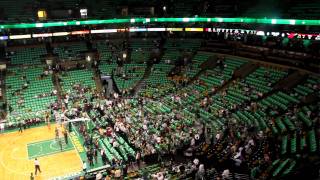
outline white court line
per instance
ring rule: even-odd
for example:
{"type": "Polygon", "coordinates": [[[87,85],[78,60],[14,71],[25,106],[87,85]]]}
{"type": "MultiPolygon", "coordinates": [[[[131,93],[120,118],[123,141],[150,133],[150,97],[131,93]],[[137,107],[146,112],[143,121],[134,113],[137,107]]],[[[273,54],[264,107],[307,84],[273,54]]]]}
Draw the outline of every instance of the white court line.
{"type": "MultiPolygon", "coordinates": [[[[43,148],[44,147],[40,146],[40,151],[38,151],[38,153],[30,157],[28,155],[29,159],[29,160],[34,158],[35,157],[41,157],[41,153],[43,150],[43,148]]],[[[34,146],[33,144],[32,146],[34,146]]],[[[38,145],[37,147],[39,147],[38,145]]]]}
{"type": "MultiPolygon", "coordinates": [[[[16,176],[17,175],[21,175],[25,177],[29,177],[30,175],[28,170],[28,172],[24,171],[25,172],[18,171],[9,167],[5,164],[4,157],[4,152],[9,151],[10,151],[8,147],[9,146],[13,145],[9,143],[8,142],[5,146],[0,148],[0,166],[1,164],[3,168],[10,172],[12,178],[12,175],[16,176]]],[[[22,134],[17,131],[12,131],[14,132],[8,132],[3,134],[3,135],[15,133],[17,135],[10,139],[14,142],[15,142],[19,139],[24,138],[23,133],[22,134]]],[[[28,163],[31,163],[30,158],[29,160],[27,156],[26,159],[29,162],[26,162],[27,167],[28,167],[28,163]]],[[[46,172],[43,172],[40,176],[47,177],[46,172]]],[[[26,148],[27,154],[28,156],[28,150],[26,146],[26,148]]],[[[2,180],[1,177],[2,178],[0,174],[0,179],[1,180],[2,180]]],[[[33,127],[36,128],[40,128],[38,127],[33,127]]],[[[33,169],[30,171],[33,172],[33,169]]],[[[79,157],[80,157],[78,153],[77,153],[79,157]]],[[[29,144],[25,145],[28,146],[28,145],[29,144]]],[[[32,129],[34,128],[29,128],[32,129]]],[[[82,159],[81,162],[82,164],[82,159]]],[[[72,169],[71,167],[70,169],[72,169]]],[[[47,179],[46,177],[45,179],[47,179]]],[[[82,169],[82,166],[81,167],[82,169]]]]}
{"type": "MultiPolygon", "coordinates": [[[[78,157],[79,157],[81,163],[81,167],[83,167],[83,160],[82,160],[77,147],[75,145],[72,139],[70,137],[71,142],[75,148],[74,148],[78,157]]],[[[68,132],[69,137],[70,135],[70,133],[68,132]]],[[[77,136],[77,138],[78,138],[78,137],[77,136]]],[[[81,171],[80,170],[80,172],[81,172],[81,171]]]]}
{"type": "MultiPolygon", "coordinates": [[[[72,150],[72,148],[65,148],[67,149],[63,149],[63,151],[59,151],[59,150],[52,152],[45,153],[38,156],[34,156],[33,156],[28,159],[32,159],[36,157],[41,157],[53,154],[56,154],[60,152],[63,152],[72,150]]],[[[36,154],[38,155],[40,153],[36,154]]]]}
{"type": "MultiPolygon", "coordinates": [[[[12,173],[21,175],[26,176],[28,177],[29,175],[29,173],[21,172],[14,169],[9,168],[5,165],[7,164],[4,164],[3,156],[4,150],[8,149],[7,147],[11,145],[12,144],[8,144],[3,148],[1,148],[0,155],[0,162],[2,166],[3,167],[7,170],[12,173]]],[[[14,139],[15,142],[17,139],[23,137],[21,136],[16,136],[14,139]]]]}
{"type": "Polygon", "coordinates": [[[49,141],[54,141],[54,139],[46,139],[48,140],[38,141],[29,143],[26,145],[32,145],[39,144],[49,141]]]}

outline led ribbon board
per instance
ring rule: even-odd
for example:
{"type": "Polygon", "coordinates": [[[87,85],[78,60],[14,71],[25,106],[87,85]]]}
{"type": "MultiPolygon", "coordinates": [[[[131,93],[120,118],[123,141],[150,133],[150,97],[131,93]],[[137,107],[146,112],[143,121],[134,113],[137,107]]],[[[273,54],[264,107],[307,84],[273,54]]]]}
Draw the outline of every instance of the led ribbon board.
{"type": "Polygon", "coordinates": [[[8,40],[9,37],[7,36],[0,36],[0,40],[8,40]]]}
{"type": "Polygon", "coordinates": [[[162,32],[166,31],[166,28],[147,28],[147,31],[152,32],[162,32]]]}
{"type": "Polygon", "coordinates": [[[185,28],[185,31],[190,32],[188,31],[193,32],[203,32],[203,28],[185,28]]]}
{"type": "Polygon", "coordinates": [[[91,34],[95,34],[106,33],[116,33],[117,31],[117,29],[101,29],[97,30],[91,30],[91,34]]]}
{"type": "Polygon", "coordinates": [[[53,36],[66,36],[70,34],[70,32],[55,32],[54,31],[53,36]]]}
{"type": "Polygon", "coordinates": [[[104,29],[90,30],[86,30],[67,32],[56,32],[50,33],[32,34],[32,37],[30,34],[20,35],[0,36],[0,40],[17,39],[38,38],[42,38],[56,36],[80,35],[92,33],[93,34],[113,33],[132,32],[161,32],[166,31],[171,32],[175,31],[180,32],[184,31],[187,32],[214,32],[218,33],[223,32],[230,34],[241,34],[245,33],[250,34],[255,34],[261,36],[266,36],[264,35],[271,36],[280,36],[280,34],[283,38],[286,34],[289,39],[292,38],[301,38],[305,39],[306,38],[311,39],[320,40],[320,34],[306,34],[295,32],[286,33],[261,31],[244,29],[236,29],[216,28],[148,28],[130,27],[132,28],[124,29],[104,29]]]}
{"type": "Polygon", "coordinates": [[[88,30],[85,30],[81,31],[73,31],[72,30],[71,35],[77,35],[88,34],[91,32],[88,30]]]}
{"type": "Polygon", "coordinates": [[[183,28],[168,28],[165,30],[170,31],[177,31],[178,32],[183,31],[183,28]]]}
{"type": "Polygon", "coordinates": [[[40,34],[32,34],[33,39],[34,38],[45,37],[51,37],[52,35],[52,33],[44,33],[40,34]]]}
{"type": "Polygon", "coordinates": [[[27,39],[31,38],[31,34],[26,34],[24,35],[10,35],[9,38],[12,39],[27,39]]]}
{"type": "Polygon", "coordinates": [[[148,30],[145,28],[129,28],[129,32],[145,32],[148,30]]]}
{"type": "Polygon", "coordinates": [[[155,22],[162,23],[173,22],[177,23],[200,22],[204,22],[211,23],[209,22],[231,23],[235,23],[258,24],[268,24],[291,25],[303,25],[316,26],[320,26],[320,20],[314,20],[292,19],[274,19],[262,18],[264,19],[258,18],[221,18],[217,17],[211,18],[199,17],[195,18],[191,18],[185,17],[187,18],[141,18],[119,19],[92,20],[67,21],[52,22],[42,23],[30,23],[8,24],[0,24],[0,29],[8,29],[31,28],[43,28],[50,27],[67,26],[90,25],[110,24],[137,23],[157,23],[155,22]]]}

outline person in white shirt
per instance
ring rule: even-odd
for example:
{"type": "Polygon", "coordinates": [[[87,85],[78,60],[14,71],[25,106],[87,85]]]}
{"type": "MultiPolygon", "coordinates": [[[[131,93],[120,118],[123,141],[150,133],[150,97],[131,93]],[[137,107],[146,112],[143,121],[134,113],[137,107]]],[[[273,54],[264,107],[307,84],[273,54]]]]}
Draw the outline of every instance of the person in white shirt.
{"type": "Polygon", "coordinates": [[[57,95],[57,90],[55,89],[52,91],[54,95],[57,95]]]}
{"type": "Polygon", "coordinates": [[[229,179],[230,177],[230,173],[229,169],[225,169],[222,174],[222,178],[225,179],[229,179]]]}
{"type": "Polygon", "coordinates": [[[38,160],[37,159],[36,157],[34,162],[35,168],[35,175],[37,175],[38,170],[41,174],[40,164],[38,160]]]}
{"type": "Polygon", "coordinates": [[[87,166],[85,161],[83,161],[83,167],[82,167],[84,172],[86,173],[87,166]]]}
{"type": "Polygon", "coordinates": [[[101,180],[103,176],[101,172],[100,172],[96,174],[96,180],[101,180]]]}
{"type": "Polygon", "coordinates": [[[2,133],[4,131],[5,125],[6,124],[2,123],[0,125],[0,133],[2,133]]]}

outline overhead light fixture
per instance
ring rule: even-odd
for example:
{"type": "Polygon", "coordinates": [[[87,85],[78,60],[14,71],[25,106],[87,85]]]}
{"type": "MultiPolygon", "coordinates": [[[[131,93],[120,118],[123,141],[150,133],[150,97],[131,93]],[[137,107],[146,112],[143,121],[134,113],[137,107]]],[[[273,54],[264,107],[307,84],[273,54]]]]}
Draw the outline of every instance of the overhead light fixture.
{"type": "Polygon", "coordinates": [[[166,11],[166,6],[163,6],[163,11],[166,11]]]}
{"type": "Polygon", "coordinates": [[[123,53],[122,57],[123,55],[123,59],[126,59],[127,58],[127,54],[125,53],[123,53]]]}
{"type": "Polygon", "coordinates": [[[39,10],[38,9],[37,15],[39,20],[46,20],[47,18],[47,14],[45,10],[43,9],[39,10]]]}
{"type": "Polygon", "coordinates": [[[91,61],[91,57],[89,56],[88,55],[86,59],[88,63],[89,62],[91,61]]]}
{"type": "Polygon", "coordinates": [[[81,9],[80,10],[80,14],[81,18],[87,18],[88,12],[89,11],[85,8],[81,9]]]}

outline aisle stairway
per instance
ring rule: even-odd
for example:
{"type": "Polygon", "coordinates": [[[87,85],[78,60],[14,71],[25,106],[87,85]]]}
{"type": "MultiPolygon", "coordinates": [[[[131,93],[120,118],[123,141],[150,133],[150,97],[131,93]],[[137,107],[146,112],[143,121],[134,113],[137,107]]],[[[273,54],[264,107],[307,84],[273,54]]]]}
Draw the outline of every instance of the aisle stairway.
{"type": "Polygon", "coordinates": [[[141,80],[137,82],[135,86],[133,88],[133,95],[137,95],[142,88],[143,90],[146,86],[146,81],[150,75],[151,74],[151,70],[153,66],[153,64],[149,64],[146,68],[143,76],[141,80]]]}

